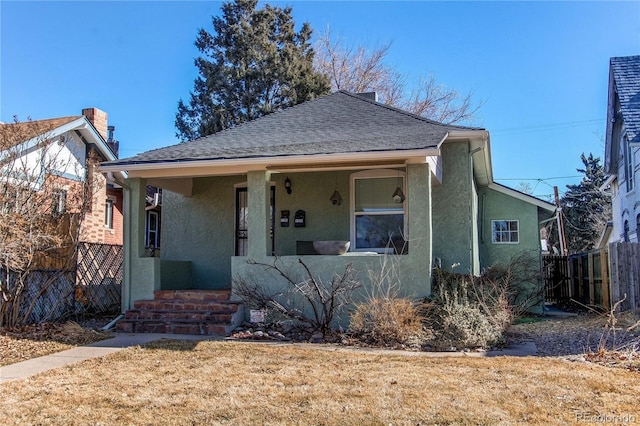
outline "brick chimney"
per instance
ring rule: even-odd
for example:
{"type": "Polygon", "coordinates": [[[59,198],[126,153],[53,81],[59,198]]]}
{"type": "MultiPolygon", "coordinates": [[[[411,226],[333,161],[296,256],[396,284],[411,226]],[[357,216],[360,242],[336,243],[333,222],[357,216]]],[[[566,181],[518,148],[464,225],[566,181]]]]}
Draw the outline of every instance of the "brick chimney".
{"type": "Polygon", "coordinates": [[[107,124],[108,114],[105,112],[97,108],[86,108],[82,110],[82,115],[88,118],[95,128],[105,141],[107,140],[107,124]]]}

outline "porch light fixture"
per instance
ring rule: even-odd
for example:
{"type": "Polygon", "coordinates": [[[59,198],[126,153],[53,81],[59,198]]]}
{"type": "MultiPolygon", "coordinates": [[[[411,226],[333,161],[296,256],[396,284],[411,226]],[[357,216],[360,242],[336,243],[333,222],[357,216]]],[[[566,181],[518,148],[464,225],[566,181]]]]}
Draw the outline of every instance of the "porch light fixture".
{"type": "Polygon", "coordinates": [[[394,202],[399,204],[404,202],[405,200],[405,196],[401,188],[401,183],[402,181],[400,177],[400,172],[398,169],[398,185],[392,196],[394,202]]]}
{"type": "Polygon", "coordinates": [[[398,186],[394,192],[392,196],[393,199],[395,203],[403,203],[405,200],[405,196],[401,188],[398,186]]]}
{"type": "Polygon", "coordinates": [[[292,184],[290,179],[288,178],[290,177],[286,177],[285,181],[284,182],[284,186],[286,190],[287,194],[291,194],[292,192],[291,186],[292,184]]]}
{"type": "Polygon", "coordinates": [[[342,198],[337,188],[337,184],[338,176],[337,178],[337,173],[336,171],[335,178],[335,188],[333,193],[330,198],[330,202],[331,201],[333,205],[338,205],[338,206],[342,204],[342,198]]]}
{"type": "Polygon", "coordinates": [[[342,204],[342,198],[340,194],[336,188],[333,193],[330,199],[333,205],[338,205],[338,206],[342,204]]]}

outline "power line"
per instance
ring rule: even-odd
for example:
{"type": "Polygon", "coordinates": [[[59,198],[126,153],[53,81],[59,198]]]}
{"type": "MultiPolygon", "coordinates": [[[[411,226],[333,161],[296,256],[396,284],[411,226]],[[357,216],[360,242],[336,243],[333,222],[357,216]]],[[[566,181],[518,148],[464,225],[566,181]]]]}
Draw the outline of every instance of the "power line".
{"type": "Polygon", "coordinates": [[[576,121],[557,123],[553,123],[529,126],[509,128],[494,130],[490,133],[495,134],[506,135],[513,134],[520,134],[529,133],[552,130],[585,126],[605,121],[604,117],[598,119],[580,120],[576,121]]]}
{"type": "Polygon", "coordinates": [[[573,176],[563,176],[557,177],[537,178],[494,178],[494,180],[515,180],[524,181],[529,180],[542,181],[546,180],[563,179],[575,178],[582,177],[582,175],[575,175],[573,176]]]}

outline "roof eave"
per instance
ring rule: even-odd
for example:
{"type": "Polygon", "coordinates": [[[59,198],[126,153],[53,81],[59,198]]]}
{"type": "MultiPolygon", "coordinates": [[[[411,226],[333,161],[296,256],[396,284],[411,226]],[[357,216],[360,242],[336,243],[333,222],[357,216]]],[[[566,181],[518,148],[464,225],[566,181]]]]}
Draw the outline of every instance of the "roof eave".
{"type": "Polygon", "coordinates": [[[212,174],[217,169],[235,169],[239,173],[245,173],[249,170],[272,170],[277,171],[278,167],[302,167],[312,165],[319,168],[330,167],[344,163],[371,162],[379,161],[383,162],[396,161],[404,163],[425,163],[428,157],[439,155],[439,150],[435,147],[412,150],[377,151],[350,153],[318,154],[261,157],[247,158],[226,158],[195,160],[183,160],[152,162],[104,164],[100,167],[102,171],[127,171],[134,175],[138,172],[171,170],[172,169],[197,169],[210,168],[212,174]]]}
{"type": "Polygon", "coordinates": [[[492,183],[487,186],[491,189],[496,191],[513,197],[553,213],[558,209],[554,204],[550,203],[538,198],[496,183],[492,183]]]}

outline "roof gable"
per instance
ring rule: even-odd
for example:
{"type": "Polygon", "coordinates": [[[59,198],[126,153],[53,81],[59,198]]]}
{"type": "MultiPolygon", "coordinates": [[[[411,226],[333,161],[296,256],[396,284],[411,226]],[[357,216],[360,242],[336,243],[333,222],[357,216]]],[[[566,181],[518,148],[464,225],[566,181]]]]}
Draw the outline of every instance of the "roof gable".
{"type": "Polygon", "coordinates": [[[84,143],[94,145],[100,154],[107,160],[114,160],[116,156],[106,142],[87,117],[82,115],[78,116],[72,116],[38,120],[32,120],[24,122],[14,123],[4,123],[0,124],[0,138],[5,138],[10,139],[14,146],[24,143],[28,146],[37,143],[37,139],[42,137],[53,138],[70,131],[76,131],[81,133],[80,135],[84,143]]]}
{"type": "Polygon", "coordinates": [[[611,71],[613,76],[615,87],[620,105],[620,109],[629,141],[633,143],[640,143],[640,56],[630,56],[626,57],[621,57],[611,58],[611,71]]]}
{"type": "Polygon", "coordinates": [[[11,123],[0,123],[0,135],[5,135],[10,137],[15,145],[29,140],[53,131],[55,129],[80,118],[82,116],[71,116],[40,120],[30,120],[25,122],[11,123]]]}
{"type": "Polygon", "coordinates": [[[104,163],[108,166],[185,161],[244,159],[248,161],[255,158],[391,151],[425,149],[437,147],[450,131],[479,130],[475,128],[441,124],[407,112],[343,91],[317,98],[200,139],[150,151],[125,159],[104,163]]]}

